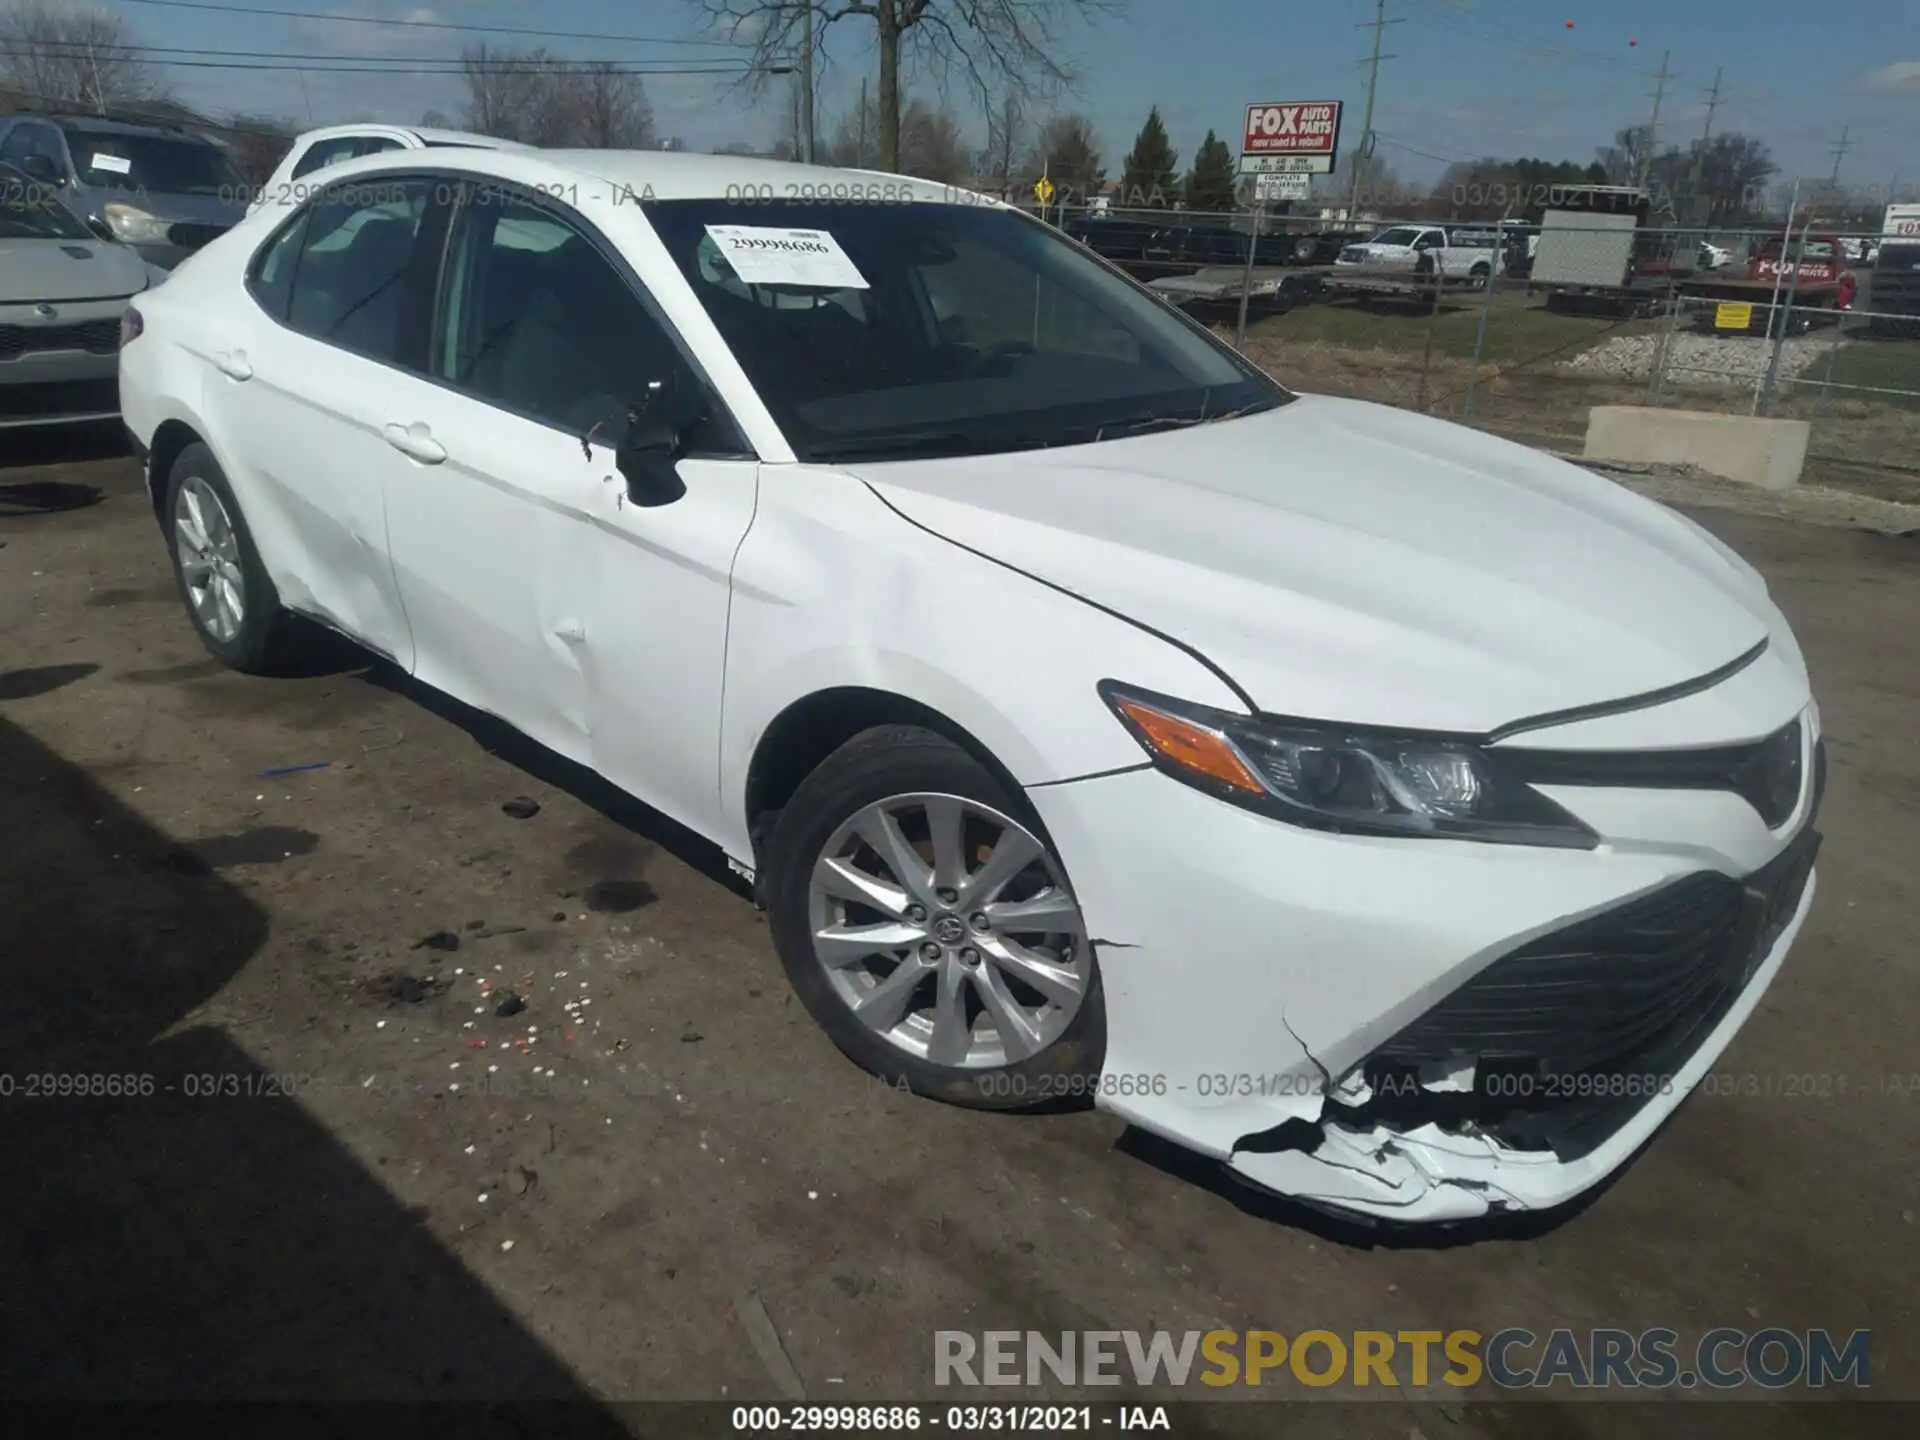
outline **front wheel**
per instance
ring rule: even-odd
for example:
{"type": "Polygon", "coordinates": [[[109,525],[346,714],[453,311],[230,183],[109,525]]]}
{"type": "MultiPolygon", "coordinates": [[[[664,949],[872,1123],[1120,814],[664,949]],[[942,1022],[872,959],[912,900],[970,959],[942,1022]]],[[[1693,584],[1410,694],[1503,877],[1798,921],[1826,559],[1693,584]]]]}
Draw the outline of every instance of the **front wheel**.
{"type": "Polygon", "coordinates": [[[801,786],[781,814],[768,850],[768,910],[775,945],[797,995],[836,1045],[871,1074],[925,1096],[974,1108],[1010,1110],[1092,1095],[1104,1060],[1105,1024],[1099,973],[1081,912],[1060,861],[1024,800],[959,747],[923,728],[890,725],[864,731],[828,758],[801,786]]]}

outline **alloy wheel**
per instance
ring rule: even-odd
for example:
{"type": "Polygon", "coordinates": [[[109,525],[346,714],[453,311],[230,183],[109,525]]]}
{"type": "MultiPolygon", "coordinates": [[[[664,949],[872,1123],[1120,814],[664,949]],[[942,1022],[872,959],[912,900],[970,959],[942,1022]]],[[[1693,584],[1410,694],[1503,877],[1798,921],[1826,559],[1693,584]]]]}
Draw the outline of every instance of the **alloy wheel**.
{"type": "Polygon", "coordinates": [[[814,953],[834,993],[861,1023],[896,1047],[931,1063],[976,1070],[1017,1063],[1041,1053],[1069,1028],[1092,981],[1092,961],[1080,908],[1042,841],[1011,817],[977,801],[946,794],[895,795],[861,808],[832,834],[816,859],[809,884],[809,922],[814,953]]]}
{"type": "Polygon", "coordinates": [[[245,575],[233,523],[216,490],[202,477],[190,476],[182,482],[173,511],[178,562],[190,605],[198,624],[217,642],[229,643],[238,635],[246,619],[245,575]]]}

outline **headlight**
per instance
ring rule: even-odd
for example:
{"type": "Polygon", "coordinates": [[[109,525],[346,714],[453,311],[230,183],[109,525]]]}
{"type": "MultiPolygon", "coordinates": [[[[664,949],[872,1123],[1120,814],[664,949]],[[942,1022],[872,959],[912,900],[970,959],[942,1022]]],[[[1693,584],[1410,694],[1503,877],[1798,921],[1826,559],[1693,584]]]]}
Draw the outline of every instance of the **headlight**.
{"type": "Polygon", "coordinates": [[[1498,753],[1465,740],[1233,714],[1106,682],[1099,685],[1101,695],[1162,772],[1224,800],[1292,824],[1342,833],[1475,840],[1484,842],[1592,849],[1598,836],[1567,811],[1506,771],[1498,753]]]}
{"type": "Polygon", "coordinates": [[[136,207],[114,201],[103,206],[104,216],[117,238],[128,244],[168,244],[170,224],[136,207]]]}

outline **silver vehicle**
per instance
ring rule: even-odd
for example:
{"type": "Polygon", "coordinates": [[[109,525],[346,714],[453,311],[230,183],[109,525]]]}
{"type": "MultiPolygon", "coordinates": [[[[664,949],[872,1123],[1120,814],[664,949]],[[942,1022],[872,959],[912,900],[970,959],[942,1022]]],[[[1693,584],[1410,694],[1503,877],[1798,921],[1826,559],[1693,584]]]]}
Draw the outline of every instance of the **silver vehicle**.
{"type": "Polygon", "coordinates": [[[237,223],[247,212],[248,188],[222,149],[200,135],[159,124],[67,115],[19,115],[0,119],[0,163],[11,165],[39,184],[55,187],[65,207],[81,218],[96,235],[132,246],[144,260],[168,270],[237,223]]]}
{"type": "Polygon", "coordinates": [[[59,192],[16,168],[0,164],[0,429],[113,419],[119,412],[117,370],[123,320],[130,298],[166,277],[127,247],[100,240],[58,199],[59,192]]]}

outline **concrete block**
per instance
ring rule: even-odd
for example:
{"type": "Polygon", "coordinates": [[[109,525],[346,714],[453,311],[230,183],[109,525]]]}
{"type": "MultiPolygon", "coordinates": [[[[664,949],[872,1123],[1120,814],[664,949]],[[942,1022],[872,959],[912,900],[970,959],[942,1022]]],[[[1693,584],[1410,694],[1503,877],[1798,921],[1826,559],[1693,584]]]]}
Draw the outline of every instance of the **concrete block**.
{"type": "Polygon", "coordinates": [[[1810,425],[1805,421],[1633,406],[1596,406],[1591,409],[1583,454],[1589,460],[1691,465],[1723,478],[1774,492],[1798,485],[1809,447],[1810,425]]]}

